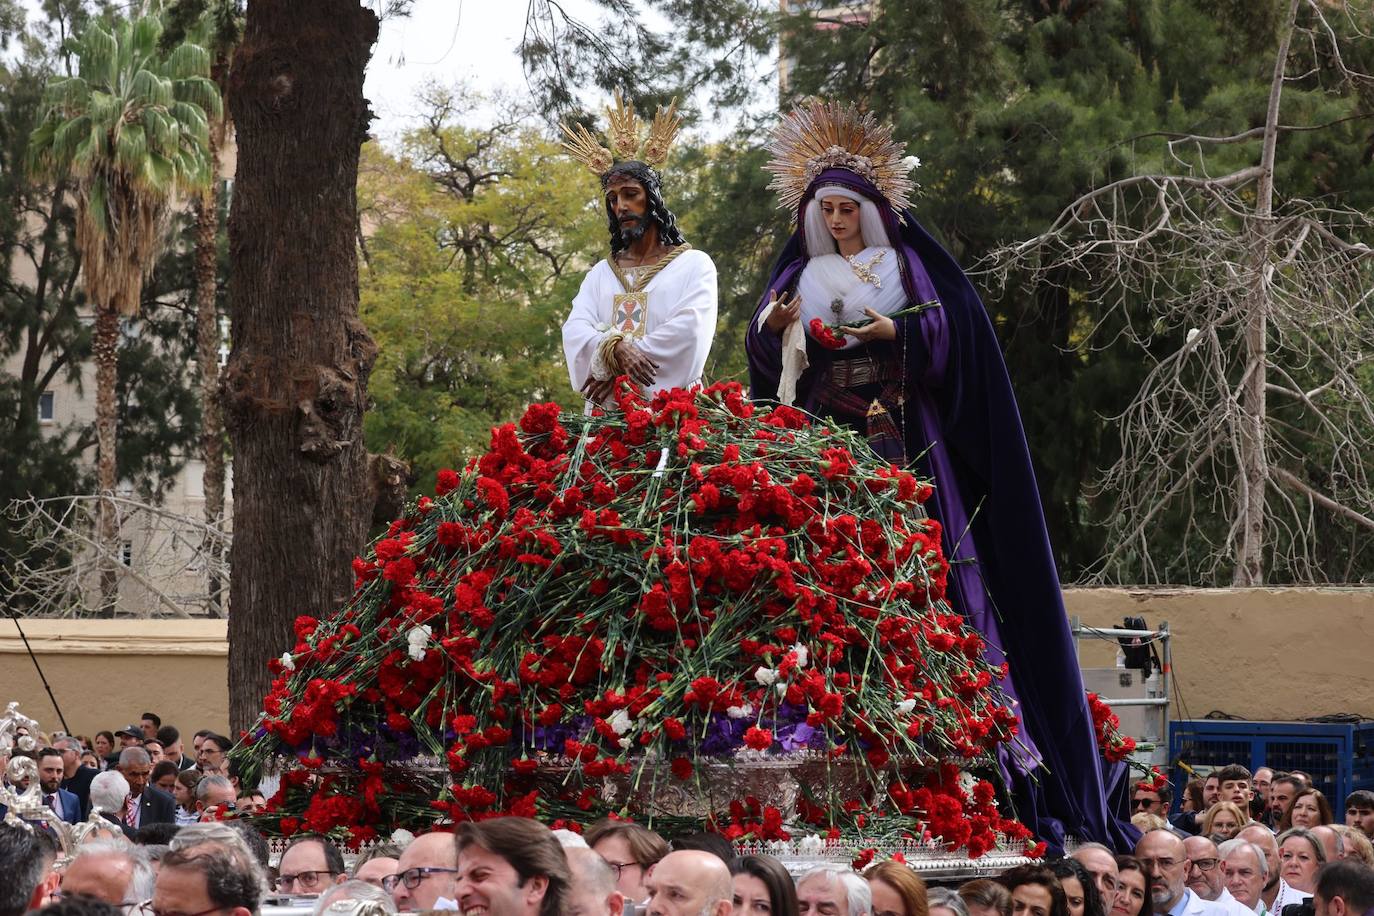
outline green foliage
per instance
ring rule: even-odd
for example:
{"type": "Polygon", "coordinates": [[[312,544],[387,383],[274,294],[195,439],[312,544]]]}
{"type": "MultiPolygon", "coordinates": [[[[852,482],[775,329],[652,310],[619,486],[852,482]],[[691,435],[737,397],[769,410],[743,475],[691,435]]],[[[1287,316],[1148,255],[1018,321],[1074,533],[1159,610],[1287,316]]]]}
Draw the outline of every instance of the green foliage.
{"type": "MultiPolygon", "coordinates": [[[[89,418],[71,412],[74,401],[92,399],[89,304],[79,279],[80,255],[75,245],[76,217],[68,182],[49,183],[35,178],[27,168],[29,136],[42,115],[45,83],[65,66],[54,36],[54,20],[40,20],[29,34],[19,55],[0,63],[0,508],[28,495],[41,498],[91,492],[95,486],[91,465],[95,435],[89,418]],[[37,414],[39,399],[44,391],[55,391],[58,424],[41,423],[37,414]]],[[[187,244],[174,244],[144,289],[144,319],[119,352],[119,469],[140,497],[155,499],[166,490],[198,435],[199,413],[184,374],[194,334],[188,310],[191,269],[186,226],[176,222],[171,235],[187,244]]],[[[10,554],[22,549],[6,519],[0,516],[0,578],[10,554]]]]}
{"type": "Polygon", "coordinates": [[[375,405],[366,418],[367,442],[374,451],[392,450],[411,463],[418,491],[432,490],[435,472],[487,447],[490,427],[510,419],[530,400],[556,400],[571,407],[580,402],[571,389],[563,359],[560,328],[585,271],[606,251],[605,227],[595,181],[534,130],[508,118],[485,130],[466,124],[451,94],[431,89],[426,127],[408,133],[393,153],[373,143],[364,147],[358,185],[362,232],[361,315],[382,350],[368,386],[375,405]]]}

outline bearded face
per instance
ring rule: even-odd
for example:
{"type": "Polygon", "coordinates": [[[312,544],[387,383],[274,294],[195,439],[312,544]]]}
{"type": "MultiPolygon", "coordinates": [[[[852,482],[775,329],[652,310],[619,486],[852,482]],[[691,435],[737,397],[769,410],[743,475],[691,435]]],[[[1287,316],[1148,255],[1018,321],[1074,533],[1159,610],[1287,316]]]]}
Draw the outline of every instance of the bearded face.
{"type": "Polygon", "coordinates": [[[613,175],[609,181],[605,193],[605,200],[613,232],[613,249],[624,250],[642,238],[651,224],[648,195],[644,185],[639,181],[627,175],[613,175]]]}

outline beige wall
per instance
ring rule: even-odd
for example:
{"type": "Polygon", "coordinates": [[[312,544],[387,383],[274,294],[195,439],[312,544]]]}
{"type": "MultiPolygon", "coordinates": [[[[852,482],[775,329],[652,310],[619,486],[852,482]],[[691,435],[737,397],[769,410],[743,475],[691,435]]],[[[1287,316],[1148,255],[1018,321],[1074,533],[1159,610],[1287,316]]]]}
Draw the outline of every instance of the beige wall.
{"type": "MultiPolygon", "coordinates": [[[[227,685],[227,623],[223,620],[73,620],[27,619],[21,624],[72,733],[90,735],[101,729],[113,730],[138,720],[144,709],[158,713],[166,724],[176,725],[186,738],[203,727],[223,732],[228,726],[227,685]]],[[[12,620],[0,618],[0,705],[18,699],[21,712],[37,720],[45,731],[62,727],[12,620]]]]}
{"type": "MultiPolygon", "coordinates": [[[[1092,627],[1119,625],[1124,615],[1143,616],[1152,628],[1167,620],[1173,634],[1173,671],[1190,715],[1198,718],[1215,708],[1246,718],[1284,720],[1345,711],[1374,717],[1374,681],[1365,676],[1374,639],[1374,589],[1180,590],[1068,589],[1065,594],[1068,611],[1092,627]]],[[[72,730],[85,734],[126,724],[149,708],[188,733],[203,727],[227,728],[226,622],[221,620],[28,620],[22,623],[72,730]]],[[[13,699],[46,729],[61,727],[11,620],[0,619],[0,705],[13,699]]],[[[1082,644],[1084,667],[1111,667],[1115,657],[1115,644],[1086,640],[1082,644]]]]}
{"type": "MultiPolygon", "coordinates": [[[[1067,589],[1065,595],[1067,611],[1089,626],[1120,626],[1124,616],[1143,616],[1151,628],[1168,621],[1172,635],[1173,672],[1189,718],[1201,718],[1214,708],[1243,718],[1285,720],[1335,713],[1354,713],[1374,718],[1374,681],[1367,677],[1374,640],[1374,589],[1140,589],[1067,589]]],[[[1114,664],[1116,645],[1087,639],[1081,643],[1083,667],[1109,667],[1114,664]]],[[[1183,718],[1176,695],[1171,717],[1183,718]]]]}

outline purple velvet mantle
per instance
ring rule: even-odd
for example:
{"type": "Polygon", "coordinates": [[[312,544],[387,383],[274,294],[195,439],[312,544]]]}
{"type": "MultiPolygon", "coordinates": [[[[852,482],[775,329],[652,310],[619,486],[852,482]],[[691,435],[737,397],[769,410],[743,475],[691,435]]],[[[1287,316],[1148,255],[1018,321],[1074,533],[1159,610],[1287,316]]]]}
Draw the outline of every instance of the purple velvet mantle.
{"type": "MultiPolygon", "coordinates": [[[[950,601],[989,641],[992,662],[1008,661],[1011,676],[1001,686],[1018,704],[1022,730],[1021,747],[1005,748],[998,762],[1019,818],[1054,849],[1062,849],[1066,836],[1101,842],[1124,852],[1133,847],[1137,831],[1121,817],[1130,783],[1123,764],[1107,767],[1100,759],[1019,412],[995,333],[977,293],[957,263],[906,211],[901,223],[873,185],[848,170],[830,169],[817,178],[800,205],[798,228],[782,252],[746,337],[752,395],[756,400],[775,400],[781,369],[781,338],[756,321],[771,292],[794,291],[806,258],[802,214],[818,187],[838,184],[872,198],[883,214],[892,247],[899,251],[902,282],[912,304],[938,299],[942,306],[897,320],[898,340],[868,345],[875,358],[898,361],[904,368],[906,405],[905,450],[937,485],[928,509],[943,524],[945,549],[951,561],[950,601]]],[[[809,367],[798,382],[798,407],[817,413],[814,381],[830,366],[834,353],[808,340],[809,367]]]]}

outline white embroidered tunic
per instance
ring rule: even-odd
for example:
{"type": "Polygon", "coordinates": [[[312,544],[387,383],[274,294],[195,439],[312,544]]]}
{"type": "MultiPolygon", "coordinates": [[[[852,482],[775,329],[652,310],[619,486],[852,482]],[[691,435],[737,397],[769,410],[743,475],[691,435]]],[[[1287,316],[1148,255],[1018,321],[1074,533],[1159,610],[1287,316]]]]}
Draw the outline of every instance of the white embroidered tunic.
{"type": "Polygon", "coordinates": [[[612,334],[621,334],[659,366],[654,383],[644,391],[650,397],[665,389],[686,388],[699,383],[715,332],[718,306],[717,275],[713,262],[704,252],[686,249],[647,283],[644,301],[624,298],[625,289],[606,260],[601,261],[586,275],[562,329],[564,350],[573,389],[580,392],[589,378],[603,376],[598,357],[599,346],[612,334]]]}

